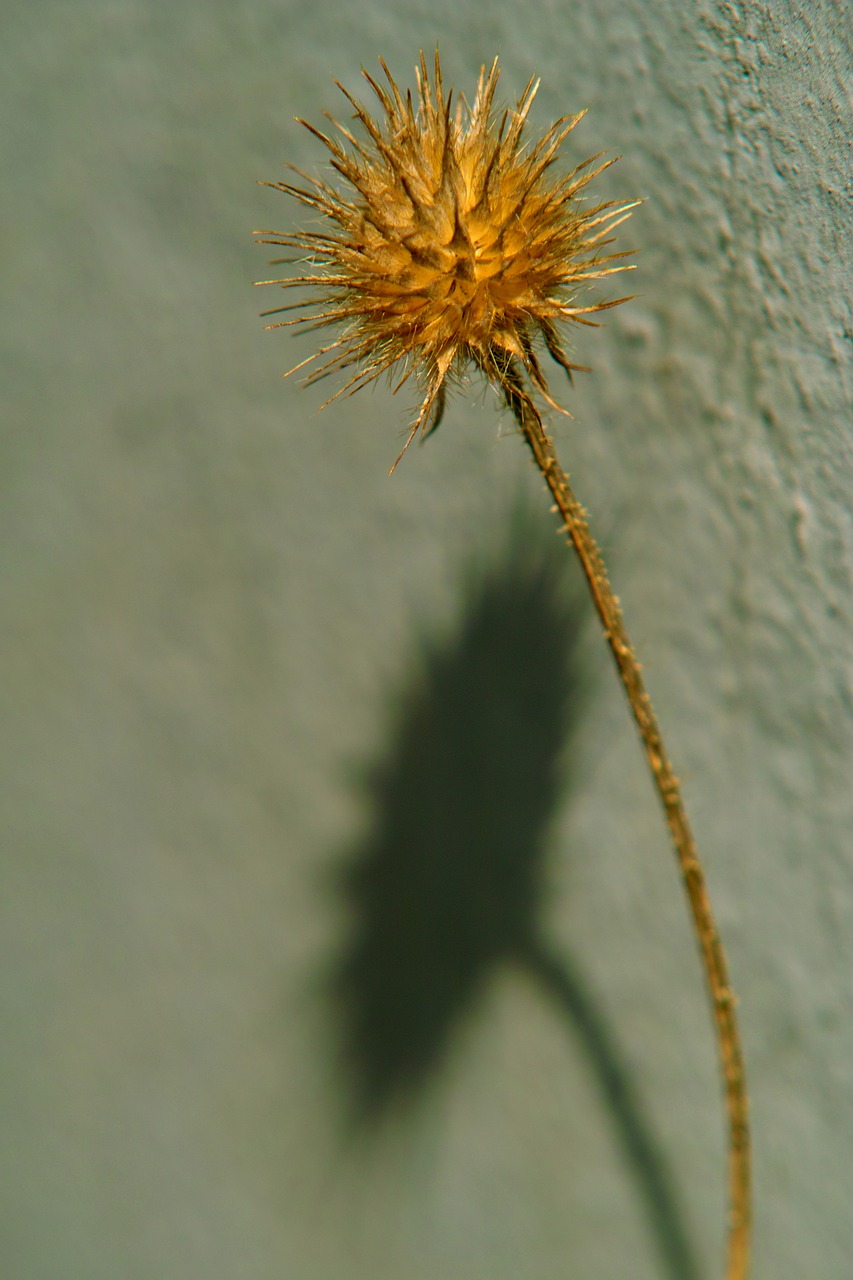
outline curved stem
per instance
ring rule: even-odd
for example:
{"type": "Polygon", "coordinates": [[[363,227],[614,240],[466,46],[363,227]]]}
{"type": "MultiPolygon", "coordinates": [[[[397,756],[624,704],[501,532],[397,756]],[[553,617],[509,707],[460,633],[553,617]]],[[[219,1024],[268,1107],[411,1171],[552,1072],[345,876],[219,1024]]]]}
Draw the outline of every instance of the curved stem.
{"type": "Polygon", "coordinates": [[[748,1273],[751,1215],[750,1143],[748,1107],[742,1052],[726,958],[711,908],[704,875],[682,799],[679,782],[668,757],[638,662],[625,628],[619,603],[609,581],[600,552],[589,530],[584,511],[576,499],[539,414],[523,388],[516,370],[503,368],[503,391],[564,522],[565,531],[579,558],[639,732],[671,834],[689,902],[710,993],[723,1073],[728,1124],[729,1194],[728,1250],[726,1280],[744,1280],[748,1273]]]}

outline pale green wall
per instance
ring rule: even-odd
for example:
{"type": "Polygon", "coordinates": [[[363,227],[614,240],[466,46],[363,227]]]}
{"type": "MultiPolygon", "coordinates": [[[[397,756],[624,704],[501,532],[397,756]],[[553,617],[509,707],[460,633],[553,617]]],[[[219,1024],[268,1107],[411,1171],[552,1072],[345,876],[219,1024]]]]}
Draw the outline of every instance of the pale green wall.
{"type": "MultiPolygon", "coordinates": [[[[559,446],[601,534],[686,790],[740,993],[755,1124],[758,1280],[848,1280],[853,1252],[853,878],[851,337],[850,26],[843,3],[733,5],[607,0],[420,4],[6,0],[0,21],[2,189],[2,810],[2,1273],[17,1280],[381,1280],[713,1277],[721,1271],[721,1125],[707,1012],[679,885],[633,732],[567,558],[562,582],[525,568],[556,548],[536,479],[490,395],[457,396],[438,435],[386,479],[409,405],[380,389],[315,416],[320,397],[277,378],[308,346],[261,330],[252,226],[291,226],[296,209],[253,183],[319,154],[290,118],[340,108],[332,75],[354,87],[379,52],[407,82],[419,47],[440,41],[448,79],[470,93],[480,63],[500,52],[507,98],[540,73],[536,122],[589,105],[569,152],[622,151],[601,191],[648,199],[624,235],[638,250],[637,299],[575,345],[595,370],[570,396],[575,421],[556,425],[559,446]],[[339,1020],[328,998],[332,971],[352,1026],[365,999],[407,993],[405,1026],[423,1035],[416,1111],[355,1142],[342,1122],[355,1062],[336,1072],[339,1020]],[[464,1011],[436,975],[453,944],[471,938],[482,900],[548,942],[564,1003],[531,971],[506,966],[503,932],[464,1011]],[[349,957],[341,867],[371,859],[391,877],[354,896],[388,925],[349,957]],[[548,894],[535,914],[521,893],[544,853],[548,894]],[[505,532],[519,503],[543,513],[515,524],[530,559],[509,554],[505,532]],[[569,645],[572,607],[584,634],[568,671],[549,632],[569,645]],[[621,1111],[605,1100],[606,1070],[631,1086],[621,1111]],[[403,903],[407,870],[420,877],[410,918],[403,903]],[[510,860],[491,878],[492,845],[510,860]]],[[[362,1064],[395,1085],[395,1036],[366,1043],[362,1064]]]]}

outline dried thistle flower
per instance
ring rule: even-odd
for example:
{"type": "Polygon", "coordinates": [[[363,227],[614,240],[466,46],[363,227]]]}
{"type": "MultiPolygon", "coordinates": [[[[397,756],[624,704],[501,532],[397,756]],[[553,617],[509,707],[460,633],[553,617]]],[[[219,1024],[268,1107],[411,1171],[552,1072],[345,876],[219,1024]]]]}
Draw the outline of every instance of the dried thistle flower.
{"type": "MultiPolygon", "coordinates": [[[[310,384],[337,370],[356,370],[334,397],[357,390],[399,364],[406,366],[395,390],[415,372],[424,384],[424,396],[401,455],[419,429],[434,431],[442,416],[448,379],[472,362],[505,393],[527,394],[519,372],[553,405],[535,347],[537,339],[568,373],[584,367],[569,362],[558,330],[562,321],[590,325],[589,315],[627,300],[580,302],[586,283],[630,267],[613,264],[626,253],[602,253],[614,228],[637,202],[585,204],[581,192],[614,161],[592,156],[561,178],[551,174],[561,146],[585,113],[559,119],[532,147],[523,143],[524,127],[539,84],[531,79],[514,110],[496,117],[492,108],[499,75],[498,60],[482,71],[473,105],[461,100],[452,114],[452,91],[445,96],[437,51],[432,81],[421,53],[416,101],[401,92],[381,58],[388,88],[363,71],[385,114],[381,125],[340,85],[366,135],[362,140],[329,116],[340,141],[301,121],[330,150],[333,166],[353,190],[348,198],[321,180],[298,172],[308,187],[282,182],[265,184],[292,195],[327,218],[330,229],[284,235],[260,231],[261,241],[304,251],[314,270],[309,274],[262,282],[288,288],[310,286],[319,292],[319,308],[310,314],[268,325],[340,326],[337,338],[303,363],[329,356],[306,380],[310,384]]],[[[264,313],[275,314],[317,303],[299,302],[264,313]]]]}
{"type": "Polygon", "coordinates": [[[534,345],[539,341],[569,375],[577,368],[566,356],[558,327],[564,322],[595,324],[588,316],[627,299],[578,305],[584,283],[628,268],[620,254],[602,254],[610,233],[636,203],[584,206],[580,193],[611,161],[586,160],[561,180],[548,174],[562,144],[581,116],[562,118],[530,149],[521,140],[537,85],[531,80],[513,112],[492,117],[498,62],[482,72],[473,105],[462,102],[451,117],[451,93],[445,97],[437,53],[432,83],[421,54],[416,107],[410,92],[404,99],[383,62],[388,90],[364,72],[385,113],[382,126],[340,85],[367,137],[362,141],[332,119],[347,147],[301,121],[331,152],[333,166],[354,190],[349,199],[322,181],[300,174],[310,186],[265,183],[292,195],[327,219],[328,231],[257,232],[263,242],[297,249],[314,269],[307,274],[259,283],[317,289],[320,302],[297,302],[265,314],[319,305],[319,311],[269,325],[339,326],[337,338],[296,368],[329,356],[307,379],[310,384],[333,372],[355,368],[348,382],[332,397],[352,393],[402,362],[404,370],[395,390],[415,372],[424,384],[424,396],[400,457],[419,429],[433,431],[441,418],[448,379],[472,361],[499,390],[514,415],[564,523],[563,528],[578,557],[640,735],[680,867],[711,998],[727,1108],[729,1181],[728,1280],[745,1280],[749,1264],[751,1197],[749,1113],[739,1032],[726,961],[681,792],[603,560],[536,406],[534,388],[555,408],[534,345]]]}

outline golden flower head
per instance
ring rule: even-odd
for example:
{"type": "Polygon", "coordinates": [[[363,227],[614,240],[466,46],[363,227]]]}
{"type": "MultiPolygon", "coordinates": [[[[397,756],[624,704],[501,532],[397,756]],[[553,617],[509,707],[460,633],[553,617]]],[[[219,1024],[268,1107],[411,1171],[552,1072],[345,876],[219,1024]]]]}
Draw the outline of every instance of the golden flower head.
{"type": "Polygon", "coordinates": [[[309,186],[264,183],[293,196],[325,218],[325,229],[286,234],[259,231],[260,242],[294,248],[306,256],[276,262],[302,261],[311,273],[257,283],[314,289],[315,299],[267,311],[265,316],[312,306],[312,313],[268,325],[339,326],[337,337],[295,368],[322,360],[307,379],[308,385],[337,370],[355,370],[332,399],[360,388],[396,366],[404,366],[395,391],[415,372],[423,384],[423,398],[400,457],[419,429],[434,431],[442,415],[448,379],[472,362],[508,397],[528,398],[531,383],[554,405],[534,346],[538,341],[568,373],[583,368],[567,359],[558,328],[563,321],[594,325],[588,316],[626,299],[580,304],[585,282],[629,268],[612,264],[625,253],[602,254],[611,232],[637,202],[587,204],[581,194],[588,183],[613,162],[594,155],[560,178],[551,172],[562,143],[584,114],[561,118],[532,146],[523,141],[525,125],[539,82],[530,80],[515,109],[497,116],[492,107],[499,74],[497,59],[481,72],[473,105],[462,99],[451,114],[452,89],[445,96],[437,51],[432,79],[421,53],[416,97],[401,92],[381,58],[387,88],[362,71],[385,115],[379,122],[339,83],[361,129],[361,138],[329,116],[337,138],[299,121],[329,149],[332,166],[352,190],[345,192],[293,169],[309,186]]]}

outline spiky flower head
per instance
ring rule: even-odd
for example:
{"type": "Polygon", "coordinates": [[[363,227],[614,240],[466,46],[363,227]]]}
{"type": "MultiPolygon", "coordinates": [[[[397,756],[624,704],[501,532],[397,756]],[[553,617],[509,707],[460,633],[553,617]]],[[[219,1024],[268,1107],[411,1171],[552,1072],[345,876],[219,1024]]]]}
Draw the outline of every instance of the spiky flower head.
{"type": "Polygon", "coordinates": [[[329,116],[336,138],[299,119],[330,151],[332,166],[352,190],[345,192],[291,167],[308,185],[264,183],[295,197],[326,219],[325,229],[286,234],[259,231],[260,242],[298,249],[301,258],[274,260],[309,264],[310,273],[258,283],[314,289],[315,297],[263,313],[269,315],[311,306],[313,312],[267,326],[339,327],[336,338],[290,372],[320,359],[307,384],[341,370],[355,370],[333,398],[357,390],[398,365],[403,370],[395,391],[415,372],[423,386],[423,398],[400,457],[419,429],[435,430],[443,411],[448,380],[473,362],[508,400],[529,399],[531,384],[553,405],[536,350],[538,343],[569,373],[583,367],[568,360],[559,330],[562,323],[596,324],[588,316],[625,300],[583,302],[586,282],[626,269],[622,253],[603,253],[613,229],[636,203],[585,203],[584,187],[614,161],[592,156],[561,177],[551,173],[563,142],[585,113],[559,119],[531,146],[522,139],[539,81],[530,80],[513,111],[493,112],[499,60],[482,69],[473,105],[462,99],[451,113],[452,90],[445,95],[437,50],[432,78],[421,53],[416,96],[402,94],[381,58],[387,88],[363,70],[385,116],[380,122],[337,81],[363,134],[360,138],[329,116]]]}

